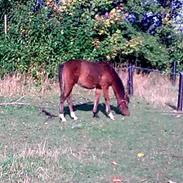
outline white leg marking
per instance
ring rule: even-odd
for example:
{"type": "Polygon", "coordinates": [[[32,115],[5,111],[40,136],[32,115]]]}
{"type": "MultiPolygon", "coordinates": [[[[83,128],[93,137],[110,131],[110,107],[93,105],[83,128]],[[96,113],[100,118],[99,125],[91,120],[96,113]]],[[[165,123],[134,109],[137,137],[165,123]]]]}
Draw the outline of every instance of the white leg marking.
{"type": "Polygon", "coordinates": [[[113,115],[111,111],[108,115],[111,120],[115,120],[114,116],[113,115]]]}
{"type": "Polygon", "coordinates": [[[106,110],[105,108],[106,112],[107,114],[109,110],[109,109],[107,105],[106,106],[106,110]]]}
{"type": "Polygon", "coordinates": [[[59,118],[63,121],[61,122],[66,122],[66,117],[65,119],[64,114],[59,114],[59,118]]]}
{"type": "Polygon", "coordinates": [[[75,120],[79,119],[78,118],[73,111],[70,113],[71,118],[73,118],[75,120]]]}

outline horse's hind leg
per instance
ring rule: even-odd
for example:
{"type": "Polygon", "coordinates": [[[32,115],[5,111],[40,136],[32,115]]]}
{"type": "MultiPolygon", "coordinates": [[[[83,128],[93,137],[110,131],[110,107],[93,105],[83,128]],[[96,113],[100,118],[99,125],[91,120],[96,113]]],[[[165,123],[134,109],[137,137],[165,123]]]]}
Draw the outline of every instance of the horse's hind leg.
{"type": "Polygon", "coordinates": [[[93,117],[99,117],[97,113],[98,112],[97,109],[99,101],[99,100],[101,93],[101,89],[97,89],[96,87],[95,93],[95,97],[93,109],[93,117]]]}
{"type": "Polygon", "coordinates": [[[106,112],[109,118],[113,120],[115,119],[111,111],[110,104],[109,96],[109,92],[108,91],[109,87],[104,87],[103,90],[104,98],[105,100],[106,112]]]}
{"type": "Polygon", "coordinates": [[[70,94],[67,99],[68,107],[69,105],[70,114],[71,118],[73,118],[75,120],[79,119],[78,118],[75,114],[73,110],[73,106],[71,96],[70,94]]]}
{"type": "Polygon", "coordinates": [[[66,120],[64,116],[64,104],[65,100],[69,97],[73,87],[73,84],[66,84],[68,85],[64,85],[63,90],[62,92],[61,90],[60,101],[60,105],[59,112],[60,112],[59,116],[62,121],[63,122],[67,121],[66,120]]]}
{"type": "Polygon", "coordinates": [[[64,93],[60,95],[60,102],[59,111],[60,115],[59,113],[59,118],[60,118],[62,122],[66,122],[66,120],[64,116],[64,103],[66,99],[65,95],[64,94],[64,93]]]}

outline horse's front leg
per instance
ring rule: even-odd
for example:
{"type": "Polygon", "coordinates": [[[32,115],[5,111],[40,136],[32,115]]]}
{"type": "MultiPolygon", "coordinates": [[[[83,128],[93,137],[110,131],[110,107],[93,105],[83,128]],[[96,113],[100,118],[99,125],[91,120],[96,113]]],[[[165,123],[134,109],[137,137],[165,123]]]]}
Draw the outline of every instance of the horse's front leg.
{"type": "Polygon", "coordinates": [[[93,109],[93,117],[99,117],[98,114],[97,108],[98,106],[99,100],[101,93],[101,89],[97,89],[96,87],[95,93],[95,97],[93,109]]]}
{"type": "Polygon", "coordinates": [[[108,89],[109,91],[109,87],[104,87],[103,90],[104,97],[105,101],[106,111],[107,114],[110,119],[115,120],[115,119],[111,111],[110,104],[109,93],[108,89]]]}
{"type": "Polygon", "coordinates": [[[75,120],[79,119],[78,118],[75,114],[73,110],[73,105],[71,97],[71,95],[69,95],[67,99],[68,107],[69,105],[70,114],[71,118],[73,118],[75,120]]]}

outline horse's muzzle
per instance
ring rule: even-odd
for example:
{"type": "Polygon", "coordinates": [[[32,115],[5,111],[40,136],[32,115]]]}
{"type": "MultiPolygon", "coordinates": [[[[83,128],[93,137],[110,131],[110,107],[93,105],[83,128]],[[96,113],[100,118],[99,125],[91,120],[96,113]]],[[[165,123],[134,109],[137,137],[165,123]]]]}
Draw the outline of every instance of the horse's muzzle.
{"type": "Polygon", "coordinates": [[[124,112],[123,115],[126,116],[130,116],[130,112],[128,111],[126,112],[124,112]]]}
{"type": "Polygon", "coordinates": [[[125,109],[122,109],[121,111],[122,115],[126,116],[130,116],[130,111],[127,109],[129,108],[125,109]]]}

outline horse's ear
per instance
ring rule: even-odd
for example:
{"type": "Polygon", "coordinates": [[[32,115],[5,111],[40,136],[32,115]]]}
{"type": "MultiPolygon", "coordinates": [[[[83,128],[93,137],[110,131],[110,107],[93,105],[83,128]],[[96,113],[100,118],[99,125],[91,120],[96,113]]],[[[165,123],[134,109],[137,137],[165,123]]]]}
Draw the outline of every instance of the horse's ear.
{"type": "Polygon", "coordinates": [[[124,100],[125,99],[129,104],[130,102],[130,98],[127,92],[125,92],[124,100]]]}

